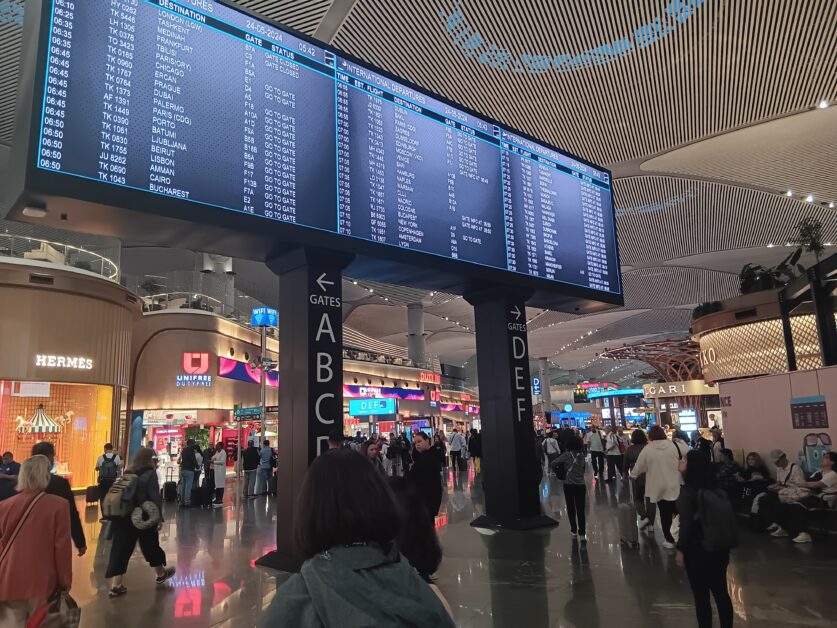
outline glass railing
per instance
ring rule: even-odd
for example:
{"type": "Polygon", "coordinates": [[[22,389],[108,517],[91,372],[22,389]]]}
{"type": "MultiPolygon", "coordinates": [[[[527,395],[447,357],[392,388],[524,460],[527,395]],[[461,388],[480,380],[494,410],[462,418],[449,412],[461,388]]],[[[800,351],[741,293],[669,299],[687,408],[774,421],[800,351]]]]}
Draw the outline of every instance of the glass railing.
{"type": "Polygon", "coordinates": [[[0,256],[10,257],[71,267],[95,273],[113,281],[119,281],[119,266],[115,261],[101,254],[83,247],[36,237],[7,233],[0,233],[0,256]]]}

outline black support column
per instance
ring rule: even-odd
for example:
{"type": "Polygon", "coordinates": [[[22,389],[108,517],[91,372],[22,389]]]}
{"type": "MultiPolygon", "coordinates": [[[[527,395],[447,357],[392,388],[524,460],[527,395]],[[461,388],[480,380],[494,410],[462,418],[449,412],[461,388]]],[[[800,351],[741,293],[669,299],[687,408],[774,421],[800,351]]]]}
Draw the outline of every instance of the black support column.
{"type": "Polygon", "coordinates": [[[797,364],[792,329],[790,318],[791,307],[787,300],[786,290],[781,290],[778,294],[780,313],[781,318],[783,335],[789,371],[797,371],[797,364]]]}
{"type": "Polygon", "coordinates": [[[343,430],[342,386],[343,382],[342,336],[342,269],[351,261],[349,257],[334,252],[300,248],[267,263],[279,277],[280,301],[279,315],[280,399],[279,403],[277,549],[259,560],[258,564],[287,571],[297,571],[303,561],[292,538],[297,498],[309,465],[327,448],[327,434],[333,429],[343,430]]]}
{"type": "Polygon", "coordinates": [[[814,304],[816,321],[821,351],[822,363],[824,367],[837,365],[837,325],[835,325],[834,310],[831,295],[832,288],[823,276],[823,270],[822,263],[808,269],[808,277],[812,299],[814,304]]]}
{"type": "Polygon", "coordinates": [[[485,495],[485,514],[472,522],[472,526],[524,529],[558,525],[556,521],[542,514],[539,493],[540,464],[536,457],[527,332],[524,297],[519,295],[502,295],[495,289],[470,294],[466,297],[475,310],[477,362],[480,394],[483,456],[482,461],[483,488],[485,495]]]}

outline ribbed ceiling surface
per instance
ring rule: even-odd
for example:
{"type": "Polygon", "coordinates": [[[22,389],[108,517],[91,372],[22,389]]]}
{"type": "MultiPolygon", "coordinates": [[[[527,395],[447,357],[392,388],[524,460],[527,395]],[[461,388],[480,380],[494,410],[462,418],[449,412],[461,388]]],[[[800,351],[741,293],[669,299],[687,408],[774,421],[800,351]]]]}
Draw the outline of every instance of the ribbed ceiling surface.
{"type": "Polygon", "coordinates": [[[0,144],[11,145],[14,124],[15,102],[19,77],[22,36],[23,0],[8,0],[0,3],[0,144]]]}
{"type": "Polygon", "coordinates": [[[824,109],[818,109],[738,130],[678,149],[642,163],[642,171],[654,171],[704,177],[758,187],[777,193],[783,193],[790,188],[801,199],[811,193],[817,203],[837,202],[837,177],[834,172],[837,161],[837,106],[824,109]]]}
{"type": "Polygon", "coordinates": [[[267,18],[281,23],[309,35],[313,35],[321,21],[332,4],[334,0],[232,0],[233,3],[257,13],[267,18]]]}
{"type": "MultiPolygon", "coordinates": [[[[536,75],[492,68],[464,55],[446,32],[440,10],[451,13],[454,3],[449,0],[359,0],[335,37],[335,45],[432,90],[597,163],[611,164],[653,155],[720,132],[814,106],[822,98],[836,98],[834,69],[837,65],[837,40],[833,35],[837,6],[833,0],[784,0],[772,2],[744,2],[737,0],[706,0],[693,15],[663,39],[604,64],[563,71],[553,69],[536,75]]],[[[517,2],[460,1],[466,24],[489,42],[514,54],[575,54],[627,37],[656,17],[667,3],[605,0],[517,2]]]]}

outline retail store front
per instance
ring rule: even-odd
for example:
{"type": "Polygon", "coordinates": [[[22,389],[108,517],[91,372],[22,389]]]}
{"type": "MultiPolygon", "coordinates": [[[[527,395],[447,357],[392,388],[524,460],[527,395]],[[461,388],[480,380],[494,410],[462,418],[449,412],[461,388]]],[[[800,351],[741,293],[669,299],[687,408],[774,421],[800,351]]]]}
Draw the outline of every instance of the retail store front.
{"type": "Polygon", "coordinates": [[[107,441],[118,446],[126,431],[120,421],[119,404],[129,380],[129,353],[133,320],[140,315],[139,300],[117,284],[88,272],[36,262],[13,261],[0,262],[0,302],[5,305],[0,333],[0,451],[11,451],[19,462],[28,457],[34,444],[41,441],[51,442],[56,449],[55,472],[69,480],[72,489],[83,489],[96,482],[95,463],[107,441]]]}

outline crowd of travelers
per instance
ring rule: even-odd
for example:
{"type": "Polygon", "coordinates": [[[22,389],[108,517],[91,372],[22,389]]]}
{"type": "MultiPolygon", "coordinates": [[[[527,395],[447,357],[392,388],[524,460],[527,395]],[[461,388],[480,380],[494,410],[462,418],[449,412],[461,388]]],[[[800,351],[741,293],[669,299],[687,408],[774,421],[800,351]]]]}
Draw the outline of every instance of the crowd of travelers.
{"type": "MultiPolygon", "coordinates": [[[[284,583],[264,617],[264,625],[381,625],[452,626],[450,607],[433,580],[443,555],[434,524],[443,500],[445,470],[463,472],[471,459],[478,475],[483,446],[479,432],[455,429],[448,438],[443,431],[347,437],[337,430],[328,435],[329,450],[312,464],[303,484],[295,526],[295,540],[305,561],[301,572],[284,583]],[[393,604],[377,603],[385,595],[393,604]]],[[[801,543],[811,543],[810,527],[817,512],[834,509],[837,501],[837,453],[824,452],[821,471],[811,477],[781,449],[771,450],[766,461],[756,452],[748,453],[740,466],[718,430],[688,434],[676,429],[670,437],[662,426],[633,430],[628,438],[621,427],[593,428],[588,431],[569,428],[537,433],[535,451],[546,472],[562,483],[571,538],[584,545],[587,541],[588,452],[594,481],[609,485],[619,477],[630,498],[619,506],[620,539],[635,544],[638,532],[652,539],[658,518],[665,548],[675,551],[675,563],[684,568],[694,596],[699,627],[712,626],[712,596],[723,628],[732,626],[733,612],[725,578],[731,551],[737,544],[737,517],[747,515],[754,529],[801,543]]],[[[69,626],[79,612],[68,592],[72,583],[72,544],[80,557],[88,548],[68,480],[52,473],[56,451],[50,442],[40,442],[21,465],[5,452],[0,470],[0,625],[22,625],[56,615],[69,626]],[[34,561],[42,567],[34,571],[28,568],[34,561]]],[[[175,575],[159,542],[168,483],[158,479],[158,456],[152,447],[139,448],[127,466],[108,443],[96,463],[101,510],[111,542],[106,574],[110,598],[127,594],[123,578],[137,544],[160,586],[175,575]]],[[[226,452],[222,444],[202,449],[190,439],[179,455],[180,481],[176,491],[181,508],[198,502],[223,503],[227,469],[226,452]]],[[[252,440],[240,456],[243,479],[239,488],[244,499],[269,492],[275,479],[276,453],[267,440],[258,448],[252,440]]]]}

